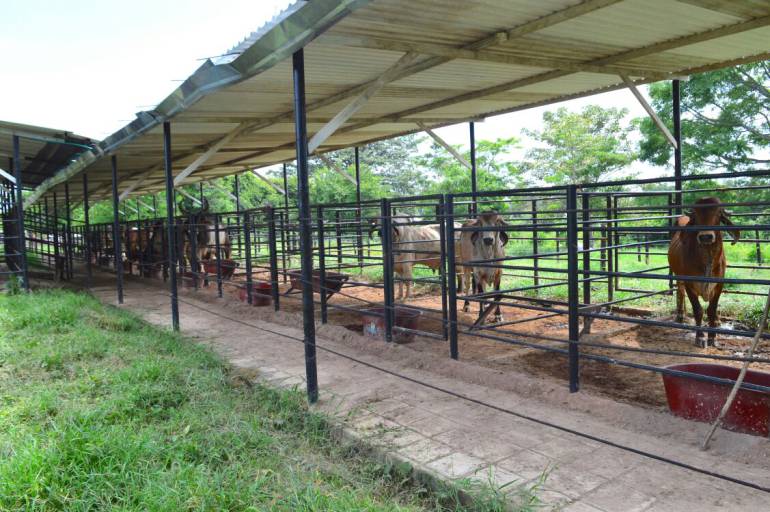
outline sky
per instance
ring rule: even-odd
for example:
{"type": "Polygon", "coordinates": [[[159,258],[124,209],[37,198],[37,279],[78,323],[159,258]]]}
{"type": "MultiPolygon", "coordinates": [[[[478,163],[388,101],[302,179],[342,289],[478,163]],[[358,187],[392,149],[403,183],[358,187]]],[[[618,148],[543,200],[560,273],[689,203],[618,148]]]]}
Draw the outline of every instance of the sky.
{"type": "MultiPolygon", "coordinates": [[[[0,119],[65,130],[101,140],[130,122],[138,111],[152,109],[208,58],[222,54],[270,19],[288,4],[288,0],[138,0],[119,2],[115,0],[36,0],[14,1],[6,0],[0,20],[0,53],[3,57],[0,102],[0,119]]],[[[542,128],[542,113],[559,104],[490,118],[476,126],[477,140],[515,136],[520,137],[522,128],[537,129],[542,128]]],[[[560,104],[575,110],[592,103],[629,109],[628,120],[647,115],[629,91],[622,90],[560,104]]],[[[468,126],[464,124],[440,129],[436,132],[452,144],[468,145],[468,126]]],[[[636,163],[632,170],[648,177],[662,171],[646,164],[636,163]]]]}

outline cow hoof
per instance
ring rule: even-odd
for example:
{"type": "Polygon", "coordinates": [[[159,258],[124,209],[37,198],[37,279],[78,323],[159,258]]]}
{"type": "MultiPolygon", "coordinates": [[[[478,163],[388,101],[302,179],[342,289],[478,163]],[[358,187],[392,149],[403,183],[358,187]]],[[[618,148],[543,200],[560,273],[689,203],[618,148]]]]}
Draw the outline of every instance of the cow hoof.
{"type": "Polygon", "coordinates": [[[463,308],[463,312],[467,313],[470,312],[470,306],[468,305],[464,305],[463,308]]]}
{"type": "Polygon", "coordinates": [[[504,320],[502,315],[496,315],[494,318],[494,323],[502,323],[504,320]]]}
{"type": "Polygon", "coordinates": [[[700,348],[707,348],[708,345],[706,340],[704,336],[700,333],[696,336],[695,345],[696,346],[700,348]]]}
{"type": "Polygon", "coordinates": [[[675,319],[675,322],[680,323],[684,323],[684,317],[680,315],[677,315],[675,319]]]}

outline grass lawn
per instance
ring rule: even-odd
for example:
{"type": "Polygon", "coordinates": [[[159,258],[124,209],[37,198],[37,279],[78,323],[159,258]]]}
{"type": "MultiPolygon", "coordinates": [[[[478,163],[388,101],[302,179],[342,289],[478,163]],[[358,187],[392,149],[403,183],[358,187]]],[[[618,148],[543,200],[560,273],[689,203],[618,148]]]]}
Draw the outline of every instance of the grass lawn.
{"type": "MultiPolygon", "coordinates": [[[[0,294],[0,510],[276,510],[280,511],[327,510],[464,510],[452,489],[428,491],[408,478],[409,467],[388,467],[335,440],[324,418],[306,410],[304,394],[235,384],[224,364],[208,350],[174,334],[151,327],[130,314],[102,305],[87,295],[59,291],[10,296],[0,294]]],[[[484,488],[475,510],[503,510],[500,493],[484,488]]],[[[524,509],[534,506],[535,499],[523,493],[524,509]]]]}

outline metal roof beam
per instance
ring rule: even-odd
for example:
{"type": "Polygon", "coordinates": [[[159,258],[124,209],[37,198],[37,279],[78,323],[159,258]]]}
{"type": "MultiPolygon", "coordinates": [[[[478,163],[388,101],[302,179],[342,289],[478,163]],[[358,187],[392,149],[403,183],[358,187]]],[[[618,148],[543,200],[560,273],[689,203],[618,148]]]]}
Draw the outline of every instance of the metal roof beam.
{"type": "Polygon", "coordinates": [[[631,91],[641,105],[645,110],[673,148],[677,148],[678,144],[675,138],[657,114],[650,104],[649,104],[633,82],[625,75],[620,75],[627,88],[631,91]]]}
{"type": "Polygon", "coordinates": [[[394,64],[380,75],[379,77],[369,84],[363,92],[349,103],[313,136],[308,143],[308,153],[312,153],[338,129],[354,114],[359,110],[379,91],[388,83],[396,79],[402,70],[414,63],[419,54],[409,52],[404,55],[394,64]]]}
{"type": "Polygon", "coordinates": [[[175,188],[174,190],[178,191],[181,194],[186,197],[190,199],[199,206],[203,204],[202,203],[199,198],[197,198],[181,188],[175,188]]]}
{"type": "Polygon", "coordinates": [[[250,126],[252,123],[242,123],[237,127],[228,133],[212,145],[202,154],[198,157],[174,178],[174,185],[180,185],[188,177],[192,174],[202,165],[212,157],[222,148],[250,126]]]}
{"type": "MultiPolygon", "coordinates": [[[[767,16],[689,35],[622,52],[605,57],[586,62],[593,65],[605,65],[634,59],[657,53],[666,51],[770,25],[770,16],[767,16]]],[[[555,79],[572,74],[572,72],[563,70],[554,70],[529,77],[469,92],[384,116],[378,119],[365,122],[343,128],[341,131],[348,132],[367,127],[376,124],[419,114],[461,102],[475,99],[533,84],[555,79]]]]}
{"type": "Polygon", "coordinates": [[[407,42],[367,36],[337,36],[331,35],[321,40],[327,42],[352,47],[408,52],[450,59],[461,59],[521,66],[567,70],[575,72],[584,72],[615,75],[622,73],[645,78],[661,80],[668,77],[668,74],[650,71],[639,67],[629,66],[594,65],[573,60],[514,55],[507,53],[494,52],[472,49],[459,48],[443,44],[407,42]]]}
{"type": "Polygon", "coordinates": [[[267,184],[277,192],[282,195],[286,195],[286,191],[282,188],[275,184],[256,170],[251,168],[251,173],[261,180],[267,184]]]}
{"type": "Polygon", "coordinates": [[[0,169],[0,176],[4,177],[5,179],[14,184],[16,184],[16,180],[15,177],[1,168],[0,169]]]}
{"type": "Polygon", "coordinates": [[[238,198],[229,190],[217,184],[212,181],[205,181],[204,183],[211,187],[220,191],[228,195],[228,197],[229,197],[235,201],[238,201],[238,198]]]}
{"type": "Polygon", "coordinates": [[[344,170],[339,167],[330,159],[326,156],[321,154],[322,155],[316,155],[327,167],[345,178],[353,184],[357,185],[356,179],[344,170]]]}
{"type": "Polygon", "coordinates": [[[472,169],[472,165],[453,147],[429,128],[421,122],[416,124],[435,141],[444,148],[453,156],[464,166],[469,169],[472,169]]]}

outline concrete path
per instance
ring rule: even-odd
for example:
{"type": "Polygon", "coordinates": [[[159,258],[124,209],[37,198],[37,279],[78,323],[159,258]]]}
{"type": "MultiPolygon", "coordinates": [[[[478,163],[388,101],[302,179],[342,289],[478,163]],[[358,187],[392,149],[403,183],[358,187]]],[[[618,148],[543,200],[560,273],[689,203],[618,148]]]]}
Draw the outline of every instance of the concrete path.
{"type": "MultiPolygon", "coordinates": [[[[770,494],[644,457],[525,420],[415,384],[320,350],[318,356],[320,394],[319,409],[345,422],[349,432],[438,477],[446,479],[474,478],[492,482],[512,493],[521,484],[532,485],[547,476],[538,493],[545,509],[577,512],[652,511],[770,510],[770,494]]],[[[253,318],[253,310],[228,300],[203,298],[205,292],[183,291],[181,309],[182,332],[210,345],[246,376],[278,386],[304,386],[303,344],[283,337],[302,338],[300,318],[292,327],[253,318]],[[222,319],[222,315],[258,325],[279,335],[222,319]]],[[[331,339],[318,338],[318,344],[458,393],[678,460],[703,468],[770,486],[770,464],[738,464],[712,454],[699,452],[686,444],[662,440],[653,435],[635,434],[567,410],[567,406],[557,407],[512,393],[456,380],[424,370],[401,367],[331,339]]],[[[161,326],[169,326],[169,300],[161,288],[130,280],[126,285],[125,306],[161,326]]],[[[114,287],[102,286],[92,291],[106,303],[115,304],[114,287]]],[[[746,442],[768,443],[753,439],[746,442]]],[[[392,350],[409,350],[396,346],[392,350]]]]}

